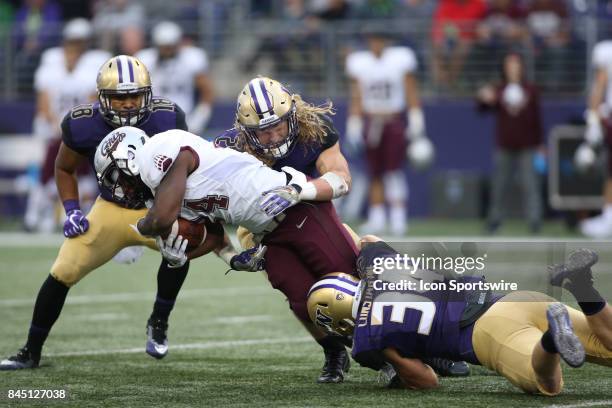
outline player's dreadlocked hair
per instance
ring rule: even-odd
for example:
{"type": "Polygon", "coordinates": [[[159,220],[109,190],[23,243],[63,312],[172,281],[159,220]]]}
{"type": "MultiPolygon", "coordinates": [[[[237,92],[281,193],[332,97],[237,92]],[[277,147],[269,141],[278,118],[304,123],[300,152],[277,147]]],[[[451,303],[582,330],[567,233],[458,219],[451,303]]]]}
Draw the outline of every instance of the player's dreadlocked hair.
{"type": "MultiPolygon", "coordinates": [[[[306,146],[314,144],[319,144],[323,142],[326,134],[331,131],[328,123],[324,120],[324,116],[336,115],[333,107],[333,103],[329,101],[322,105],[315,105],[307,102],[298,94],[293,94],[293,98],[296,106],[296,114],[298,126],[298,137],[296,142],[306,146]]],[[[274,163],[275,159],[271,157],[259,155],[247,142],[246,135],[240,130],[237,142],[237,149],[241,151],[245,151],[253,155],[266,164],[270,166],[274,163]]],[[[240,129],[240,125],[237,117],[234,123],[235,129],[240,129]]]]}

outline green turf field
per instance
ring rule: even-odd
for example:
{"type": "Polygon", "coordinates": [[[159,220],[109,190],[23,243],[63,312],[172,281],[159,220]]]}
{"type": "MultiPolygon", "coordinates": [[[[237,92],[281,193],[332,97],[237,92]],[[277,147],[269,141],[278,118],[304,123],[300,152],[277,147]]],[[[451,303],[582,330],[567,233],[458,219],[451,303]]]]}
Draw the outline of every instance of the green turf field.
{"type": "MultiPolygon", "coordinates": [[[[170,353],[164,360],[156,361],[144,353],[145,325],[154,297],[158,255],[149,251],[139,263],[129,266],[110,263],[94,272],[72,289],[62,315],[49,337],[40,369],[20,372],[0,372],[0,406],[106,406],[136,407],[161,406],[339,406],[364,407],[368,406],[469,407],[581,407],[612,406],[612,374],[609,369],[591,365],[575,370],[564,367],[565,393],[555,399],[524,395],[500,377],[474,366],[473,375],[466,379],[442,379],[438,391],[422,392],[383,389],[377,382],[377,375],[372,371],[353,366],[345,383],[338,385],[316,385],[315,380],[322,364],[322,352],[291,315],[282,296],[270,288],[263,275],[233,272],[226,276],[224,265],[212,255],[194,262],[170,321],[170,353]],[[68,400],[15,401],[6,399],[8,389],[66,389],[68,400]]],[[[6,242],[0,248],[0,355],[5,358],[23,344],[31,315],[34,298],[58,250],[52,246],[8,246],[6,242]]],[[[612,286],[612,275],[601,272],[599,279],[608,291],[612,286]]],[[[478,234],[478,228],[474,225],[470,233],[478,234]]]]}

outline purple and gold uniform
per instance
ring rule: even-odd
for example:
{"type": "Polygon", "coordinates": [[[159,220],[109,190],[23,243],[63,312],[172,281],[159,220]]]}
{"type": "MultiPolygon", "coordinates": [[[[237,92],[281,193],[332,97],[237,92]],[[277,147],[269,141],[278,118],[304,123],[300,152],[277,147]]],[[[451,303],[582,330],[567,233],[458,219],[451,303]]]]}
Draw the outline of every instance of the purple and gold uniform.
{"type": "MultiPolygon", "coordinates": [[[[491,295],[486,292],[457,292],[445,290],[422,292],[415,290],[396,291],[376,290],[383,278],[370,272],[363,273],[364,281],[355,320],[355,328],[353,338],[353,358],[363,365],[377,370],[383,362],[381,351],[388,347],[395,348],[403,357],[424,359],[434,357],[441,357],[453,360],[463,360],[489,368],[506,377],[511,383],[527,392],[551,395],[538,382],[532,366],[532,353],[548,326],[546,311],[548,306],[556,300],[542,293],[523,291],[514,292],[505,296],[491,295]]],[[[612,350],[607,350],[590,328],[584,314],[575,309],[566,306],[576,334],[585,348],[587,361],[612,367],[612,350]]],[[[449,282],[434,271],[418,271],[418,278],[428,281],[449,282]]],[[[405,271],[392,271],[392,281],[415,281],[415,275],[405,271]]],[[[395,252],[391,248],[378,246],[374,252],[366,255],[370,260],[376,256],[394,256],[395,252]]],[[[368,264],[362,251],[357,264],[368,264]]]]}
{"type": "MultiPolygon", "coordinates": [[[[271,166],[275,170],[281,171],[282,167],[289,166],[305,174],[310,177],[316,178],[320,176],[317,170],[316,165],[317,160],[322,152],[336,144],[339,139],[339,135],[330,118],[326,116],[323,116],[327,131],[321,143],[313,144],[305,144],[298,139],[292,147],[292,151],[285,156],[275,161],[271,166]]],[[[221,135],[216,137],[214,141],[215,146],[224,148],[229,147],[238,150],[243,150],[238,142],[239,132],[235,127],[226,131],[221,135]]]]}
{"type": "MultiPolygon", "coordinates": [[[[354,234],[341,223],[331,202],[299,203],[285,212],[283,222],[273,231],[264,237],[262,243],[268,246],[266,254],[266,272],[271,285],[286,294],[291,308],[297,316],[305,321],[309,320],[306,304],[309,288],[323,275],[337,271],[353,273],[355,259],[357,255],[354,234]]],[[[279,171],[285,166],[290,166],[313,178],[320,177],[316,167],[317,160],[322,152],[337,143],[339,136],[330,118],[323,116],[328,130],[321,143],[305,144],[298,139],[288,154],[271,164],[272,168],[279,171]]],[[[216,147],[242,150],[237,129],[234,128],[226,131],[215,139],[214,143],[216,147]]],[[[248,230],[240,227],[237,233],[242,247],[248,248],[254,245],[248,230]]]]}
{"type": "MultiPolygon", "coordinates": [[[[145,245],[156,250],[155,240],[141,237],[130,227],[146,214],[147,208],[128,209],[112,201],[111,193],[101,188],[100,195],[87,216],[90,226],[87,233],[64,241],[54,264],[51,269],[51,274],[59,281],[68,286],[74,285],[89,272],[107,262],[120,250],[128,246],[145,245]]],[[[95,103],[76,106],[65,116],[61,126],[63,143],[72,150],[87,158],[93,168],[94,155],[99,142],[114,129],[103,117],[99,110],[99,105],[95,103]]],[[[172,129],[186,129],[185,117],[183,111],[171,101],[161,98],[153,98],[151,110],[146,117],[137,126],[150,136],[172,129]]]]}

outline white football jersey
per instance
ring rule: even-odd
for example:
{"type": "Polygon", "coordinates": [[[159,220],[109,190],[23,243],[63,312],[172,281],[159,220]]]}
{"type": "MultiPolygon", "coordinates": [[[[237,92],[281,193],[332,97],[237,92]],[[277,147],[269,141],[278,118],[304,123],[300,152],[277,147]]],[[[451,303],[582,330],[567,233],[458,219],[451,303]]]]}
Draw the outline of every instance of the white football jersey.
{"type": "Polygon", "coordinates": [[[248,153],[241,153],[229,148],[216,148],[213,143],[186,131],[176,129],[160,133],[148,140],[137,156],[137,162],[140,168],[140,175],[144,183],[155,193],[161,181],[172,165],[181,150],[189,149],[198,157],[198,166],[187,178],[186,190],[181,211],[181,217],[195,221],[205,218],[223,223],[243,226],[254,233],[259,233],[266,229],[272,218],[265,214],[259,207],[258,202],[264,192],[287,184],[286,173],[273,170],[248,153]]]}
{"type": "Polygon", "coordinates": [[[414,53],[409,47],[387,47],[379,58],[370,51],[359,51],[351,53],[347,58],[346,65],[347,75],[358,82],[362,97],[362,107],[364,112],[373,114],[380,113],[395,113],[406,109],[406,98],[404,90],[405,75],[414,72],[417,67],[417,61],[414,53]]]}
{"type": "Polygon", "coordinates": [[[60,120],[73,107],[80,104],[91,102],[91,96],[96,94],[96,79],[97,73],[103,63],[112,56],[107,52],[99,50],[88,50],[79,59],[73,71],[67,71],[64,50],[60,47],[55,47],[47,50],[43,53],[40,64],[35,73],[34,84],[36,91],[45,91],[49,95],[51,112],[60,120]]]}
{"type": "Polygon", "coordinates": [[[608,82],[606,91],[605,102],[607,106],[612,108],[612,40],[605,40],[607,41],[602,41],[595,45],[593,49],[592,63],[595,68],[607,70],[608,82]]]}
{"type": "Polygon", "coordinates": [[[195,75],[206,72],[208,68],[208,61],[206,53],[202,49],[190,46],[183,46],[173,58],[162,60],[159,59],[158,50],[155,48],[149,48],[138,52],[135,56],[142,61],[149,71],[153,87],[153,91],[154,95],[165,97],[175,102],[182,108],[184,112],[189,113],[194,109],[195,75]]]}

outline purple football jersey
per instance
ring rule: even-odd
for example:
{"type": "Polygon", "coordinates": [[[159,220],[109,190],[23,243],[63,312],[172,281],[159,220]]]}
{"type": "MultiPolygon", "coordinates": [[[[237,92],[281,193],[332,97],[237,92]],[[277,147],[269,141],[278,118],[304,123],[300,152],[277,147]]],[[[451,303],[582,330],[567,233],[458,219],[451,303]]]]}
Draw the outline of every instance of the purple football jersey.
{"type": "MultiPolygon", "coordinates": [[[[420,280],[449,287],[447,279],[433,271],[421,270],[415,275],[405,271],[394,271],[389,279],[369,272],[360,300],[360,304],[356,318],[352,353],[355,360],[367,366],[367,361],[373,353],[379,352],[388,347],[396,348],[404,357],[415,358],[441,357],[457,361],[463,360],[474,363],[478,363],[473,351],[471,339],[473,324],[464,328],[460,327],[461,318],[466,307],[465,293],[448,290],[423,290],[420,286],[420,280]],[[383,287],[383,282],[405,283],[400,289],[388,290],[383,287]]],[[[466,277],[459,280],[467,279],[473,281],[481,278],[466,277]]]]}
{"type": "MultiPolygon", "coordinates": [[[[316,168],[316,162],[322,152],[337,143],[339,138],[338,133],[329,117],[323,115],[323,120],[326,124],[328,130],[321,143],[306,144],[299,141],[294,142],[295,145],[287,156],[277,160],[272,166],[272,168],[279,171],[285,166],[289,166],[311,177],[315,178],[320,176],[316,168]]],[[[239,131],[235,128],[231,128],[215,138],[214,142],[215,146],[223,148],[232,148],[239,151],[238,142],[239,131]]]]}
{"type": "MultiPolygon", "coordinates": [[[[99,110],[99,103],[75,106],[62,120],[62,140],[66,146],[87,158],[95,174],[94,160],[95,152],[98,145],[105,136],[115,128],[105,121],[99,110]]],[[[150,136],[172,129],[178,129],[187,130],[184,112],[174,102],[161,98],[153,98],[151,111],[147,118],[140,124],[136,126],[150,136]]],[[[101,197],[113,202],[110,192],[100,187],[101,197]]]]}

